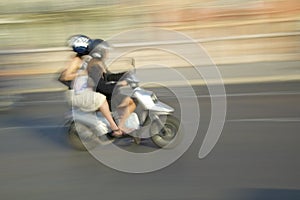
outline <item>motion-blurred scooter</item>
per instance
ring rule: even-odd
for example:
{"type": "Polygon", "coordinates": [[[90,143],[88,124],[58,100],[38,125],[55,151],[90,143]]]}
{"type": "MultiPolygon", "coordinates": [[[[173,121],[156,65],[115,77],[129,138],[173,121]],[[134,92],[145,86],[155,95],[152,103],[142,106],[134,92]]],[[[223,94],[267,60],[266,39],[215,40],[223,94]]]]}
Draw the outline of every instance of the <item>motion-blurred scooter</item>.
{"type": "MultiPolygon", "coordinates": [[[[132,131],[126,135],[128,137],[132,137],[134,142],[138,144],[142,139],[151,138],[154,144],[161,148],[172,148],[178,144],[181,141],[183,132],[181,131],[179,120],[173,116],[174,109],[166,104],[160,101],[152,91],[146,90],[139,86],[139,81],[136,77],[135,61],[132,58],[132,64],[134,70],[127,72],[124,78],[128,83],[127,87],[120,88],[122,93],[128,95],[135,101],[137,106],[135,111],[129,116],[125,124],[126,127],[132,131]]],[[[100,112],[93,112],[89,113],[81,111],[79,108],[72,107],[72,113],[68,116],[67,121],[69,126],[68,135],[69,140],[72,146],[79,150],[87,150],[95,148],[97,145],[111,143],[108,141],[113,141],[113,137],[111,135],[111,130],[107,121],[100,112]]],[[[116,112],[111,113],[116,120],[116,112]]]]}

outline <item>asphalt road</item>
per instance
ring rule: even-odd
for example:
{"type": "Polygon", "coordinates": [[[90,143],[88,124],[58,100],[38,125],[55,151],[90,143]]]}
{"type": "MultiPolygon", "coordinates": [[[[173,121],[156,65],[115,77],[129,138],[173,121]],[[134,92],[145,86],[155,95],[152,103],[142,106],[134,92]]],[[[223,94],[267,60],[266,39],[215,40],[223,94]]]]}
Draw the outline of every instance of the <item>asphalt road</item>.
{"type": "MultiPolygon", "coordinates": [[[[170,166],[154,172],[142,174],[131,174],[117,171],[102,164],[91,156],[88,152],[75,151],[66,141],[66,127],[63,127],[63,117],[68,108],[62,93],[58,92],[25,95],[10,109],[0,111],[0,199],[46,199],[68,199],[72,200],[83,199],[106,199],[110,200],[119,199],[145,200],[156,199],[162,200],[177,199],[195,200],[202,199],[294,199],[300,199],[300,161],[299,156],[300,148],[299,144],[300,140],[300,82],[284,82],[279,83],[234,85],[226,86],[227,98],[227,115],[224,128],[217,144],[210,154],[203,159],[198,159],[198,153],[210,120],[210,98],[205,87],[195,87],[201,111],[198,134],[191,147],[175,162],[170,166]]],[[[127,148],[134,152],[144,149],[156,150],[156,146],[150,145],[150,141],[145,141],[140,145],[127,143],[127,148]]],[[[156,89],[161,99],[180,110],[175,99],[162,89],[156,89]]],[[[185,88],[180,88],[183,93],[185,88]]],[[[188,96],[185,101],[190,101],[188,96]]]]}

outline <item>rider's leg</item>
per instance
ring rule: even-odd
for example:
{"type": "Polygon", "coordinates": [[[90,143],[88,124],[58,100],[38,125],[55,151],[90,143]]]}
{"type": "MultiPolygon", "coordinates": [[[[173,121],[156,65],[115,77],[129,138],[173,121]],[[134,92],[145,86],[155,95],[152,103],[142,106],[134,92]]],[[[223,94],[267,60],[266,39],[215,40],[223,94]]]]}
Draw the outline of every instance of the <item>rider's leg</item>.
{"type": "Polygon", "coordinates": [[[106,99],[99,109],[100,111],[103,115],[108,121],[112,130],[113,130],[115,136],[118,136],[122,135],[122,132],[116,124],[112,117],[109,107],[108,102],[107,103],[106,99]]]}
{"type": "Polygon", "coordinates": [[[118,113],[120,117],[119,126],[119,128],[125,132],[129,132],[131,130],[127,130],[126,126],[125,128],[125,123],[127,119],[134,110],[135,110],[136,106],[136,105],[132,99],[133,98],[127,97],[121,102],[121,103],[118,107],[118,113]]]}

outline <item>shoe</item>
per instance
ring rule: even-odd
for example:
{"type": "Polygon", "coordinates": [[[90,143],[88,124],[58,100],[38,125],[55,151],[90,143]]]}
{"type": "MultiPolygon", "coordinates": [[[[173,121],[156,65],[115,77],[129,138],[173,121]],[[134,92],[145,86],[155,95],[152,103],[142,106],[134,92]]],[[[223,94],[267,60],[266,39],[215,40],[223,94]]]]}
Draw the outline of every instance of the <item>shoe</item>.
{"type": "Polygon", "coordinates": [[[108,134],[111,136],[115,138],[119,138],[124,136],[124,132],[120,129],[115,129],[117,130],[113,130],[108,134]],[[116,134],[116,132],[121,132],[121,134],[116,134]]]}

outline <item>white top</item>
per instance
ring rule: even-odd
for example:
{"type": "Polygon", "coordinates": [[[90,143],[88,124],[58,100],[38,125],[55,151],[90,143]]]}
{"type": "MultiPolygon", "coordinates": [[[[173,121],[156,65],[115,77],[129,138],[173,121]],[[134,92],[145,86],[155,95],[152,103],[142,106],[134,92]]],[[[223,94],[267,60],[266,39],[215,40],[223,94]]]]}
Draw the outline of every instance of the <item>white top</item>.
{"type": "MultiPolygon", "coordinates": [[[[73,88],[75,92],[75,94],[79,94],[83,92],[84,90],[89,89],[90,89],[88,82],[89,77],[88,77],[87,73],[86,75],[79,75],[74,79],[73,84],[73,88]]],[[[87,66],[87,62],[84,61],[81,67],[78,71],[78,74],[85,74],[81,72],[87,71],[86,70],[87,66]]]]}

